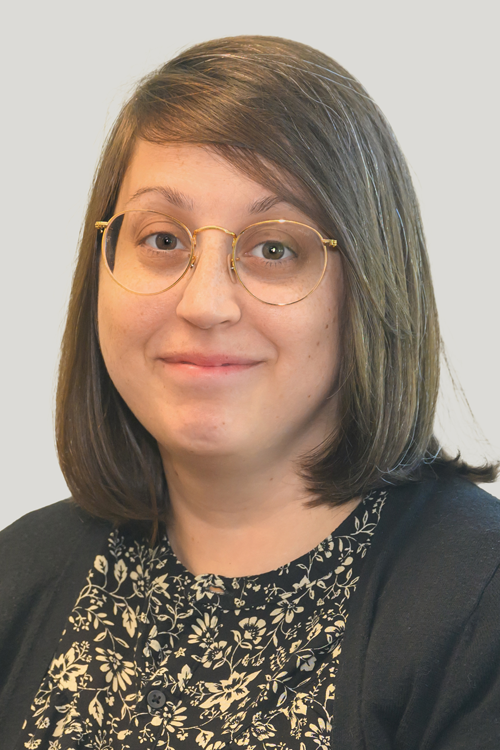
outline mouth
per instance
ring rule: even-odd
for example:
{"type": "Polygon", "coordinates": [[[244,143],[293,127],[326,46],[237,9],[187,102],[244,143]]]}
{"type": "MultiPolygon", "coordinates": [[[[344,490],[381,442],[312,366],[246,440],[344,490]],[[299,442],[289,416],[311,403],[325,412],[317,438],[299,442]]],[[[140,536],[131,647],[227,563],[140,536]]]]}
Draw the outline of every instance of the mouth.
{"type": "Polygon", "coordinates": [[[199,378],[212,380],[221,377],[233,375],[250,371],[263,361],[232,354],[220,354],[208,355],[196,353],[182,353],[159,358],[171,375],[182,378],[199,378]]]}
{"type": "Polygon", "coordinates": [[[227,354],[213,355],[207,355],[188,353],[169,356],[159,358],[167,364],[178,365],[184,365],[202,368],[220,368],[243,367],[250,367],[259,364],[259,360],[227,354]]]}

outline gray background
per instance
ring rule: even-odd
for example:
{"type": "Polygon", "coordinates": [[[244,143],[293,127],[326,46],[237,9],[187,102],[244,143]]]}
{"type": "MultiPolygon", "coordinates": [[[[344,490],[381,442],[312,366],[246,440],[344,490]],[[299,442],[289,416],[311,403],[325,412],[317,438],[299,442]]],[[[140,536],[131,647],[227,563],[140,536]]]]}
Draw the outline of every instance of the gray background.
{"type": "MultiPolygon", "coordinates": [[[[215,37],[242,34],[266,34],[292,38],[316,47],[334,57],[362,82],[389,118],[411,165],[424,216],[444,337],[449,355],[482,433],[472,421],[462,398],[457,400],[449,383],[444,381],[439,428],[449,446],[460,445],[468,458],[500,455],[500,433],[498,395],[499,262],[498,213],[499,128],[497,6],[492,0],[467,3],[454,0],[373,0],[282,2],[127,2],[120,1],[13,3],[1,16],[2,119],[1,239],[2,327],[2,494],[0,500],[0,528],[27,512],[68,496],[55,456],[53,433],[53,398],[58,351],[76,248],[88,190],[103,139],[125,97],[139,78],[186,46],[215,37]]],[[[500,496],[498,483],[492,491],[500,496]]]]}

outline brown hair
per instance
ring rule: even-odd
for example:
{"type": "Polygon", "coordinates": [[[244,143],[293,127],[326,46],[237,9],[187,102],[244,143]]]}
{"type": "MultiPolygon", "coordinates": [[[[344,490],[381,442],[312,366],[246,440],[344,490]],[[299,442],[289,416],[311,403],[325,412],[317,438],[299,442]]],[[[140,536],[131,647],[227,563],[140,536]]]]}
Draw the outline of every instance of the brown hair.
{"type": "Polygon", "coordinates": [[[133,415],[116,390],[106,370],[100,350],[96,323],[99,251],[95,221],[110,219],[137,137],[160,143],[175,142],[201,144],[216,150],[254,180],[273,189],[316,221],[326,236],[336,238],[343,258],[346,292],[342,329],[342,370],[340,374],[340,421],[330,440],[304,461],[300,469],[316,502],[339,504],[376,487],[419,479],[433,471],[453,471],[484,482],[494,478],[494,467],[473,468],[444,454],[432,432],[439,381],[440,340],[436,307],[418,204],[404,157],[385,118],[361,85],[331,58],[303,44],[278,38],[245,36],[217,40],[192,47],[143,80],[122,110],[106,142],[91,191],[62,344],[56,411],[56,438],[61,468],[75,500],[94,514],[117,522],[132,519],[158,522],[165,518],[168,501],[165,476],[156,442],[133,415]]]}

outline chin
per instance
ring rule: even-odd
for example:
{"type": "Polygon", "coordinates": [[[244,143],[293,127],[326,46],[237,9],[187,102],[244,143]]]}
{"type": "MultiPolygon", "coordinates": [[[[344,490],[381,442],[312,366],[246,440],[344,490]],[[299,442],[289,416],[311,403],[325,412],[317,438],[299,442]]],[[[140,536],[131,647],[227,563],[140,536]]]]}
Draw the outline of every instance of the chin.
{"type": "Polygon", "coordinates": [[[175,419],[171,413],[163,425],[168,425],[168,430],[161,425],[145,425],[165,451],[171,454],[187,454],[210,457],[233,455],[245,449],[244,443],[244,436],[235,434],[234,421],[230,416],[227,420],[220,410],[200,413],[197,409],[196,413],[179,415],[175,419]]]}

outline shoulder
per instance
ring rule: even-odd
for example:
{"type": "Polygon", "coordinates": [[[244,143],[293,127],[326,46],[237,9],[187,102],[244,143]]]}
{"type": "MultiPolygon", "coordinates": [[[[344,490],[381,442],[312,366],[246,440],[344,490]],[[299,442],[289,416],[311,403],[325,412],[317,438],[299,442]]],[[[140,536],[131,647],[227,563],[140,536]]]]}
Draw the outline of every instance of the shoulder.
{"type": "Polygon", "coordinates": [[[81,547],[91,548],[93,543],[98,547],[103,538],[109,534],[111,527],[109,523],[92,517],[77,506],[72,500],[68,499],[45,507],[27,514],[0,532],[0,587],[14,577],[19,583],[24,573],[30,577],[33,582],[41,577],[60,574],[62,569],[81,547]]]}
{"type": "Polygon", "coordinates": [[[414,493],[420,500],[425,511],[436,521],[440,520],[446,524],[456,528],[458,533],[481,533],[490,531],[497,534],[500,530],[500,501],[496,498],[470,481],[457,477],[442,477],[435,480],[422,483],[414,493]]]}
{"type": "Polygon", "coordinates": [[[111,524],[89,516],[72,501],[62,501],[28,514],[0,532],[0,665],[0,723],[3,741],[16,737],[27,709],[48,665],[69,613],[91,567],[96,554],[103,548],[111,530],[111,524]]]}
{"type": "Polygon", "coordinates": [[[492,723],[500,698],[500,679],[496,665],[500,657],[500,501],[464,479],[439,479],[390,489],[350,608],[336,690],[337,722],[343,748],[365,747],[363,734],[376,738],[366,746],[379,748],[420,746],[435,747],[429,738],[461,731],[468,740],[463,744],[444,743],[438,747],[497,747],[497,735],[492,739],[492,723]]]}
{"type": "Polygon", "coordinates": [[[449,625],[454,618],[456,623],[473,610],[484,589],[500,565],[500,501],[470,482],[455,478],[441,479],[395,488],[388,492],[388,498],[371,552],[373,563],[370,567],[367,584],[376,592],[389,607],[398,602],[398,617],[406,609],[409,619],[426,615],[435,619],[442,615],[449,625]]]}
{"type": "Polygon", "coordinates": [[[86,513],[71,500],[65,500],[27,514],[0,532],[0,637],[4,628],[11,627],[17,616],[26,617],[29,611],[34,611],[42,600],[63,601],[74,596],[74,587],[79,585],[92,565],[94,557],[105,543],[111,529],[111,525],[86,513]]]}
{"type": "Polygon", "coordinates": [[[65,500],[29,513],[5,529],[0,534],[0,650],[7,647],[14,631],[19,635],[31,618],[40,617],[49,609],[54,613],[66,611],[68,604],[73,602],[78,588],[92,566],[95,556],[105,544],[111,530],[110,524],[87,514],[71,500],[65,500]]]}
{"type": "Polygon", "coordinates": [[[435,480],[394,488],[388,491],[387,500],[380,523],[380,536],[377,547],[387,548],[392,554],[421,551],[432,558],[439,556],[443,565],[453,558],[469,561],[472,556],[477,566],[482,559],[486,565],[500,560],[500,501],[471,482],[458,478],[440,478],[435,480]],[[446,557],[441,556],[447,550],[446,557]]]}
{"type": "Polygon", "coordinates": [[[3,548],[4,544],[34,543],[46,541],[63,541],[67,534],[77,534],[86,526],[98,524],[102,524],[103,522],[91,516],[80,508],[72,499],[68,498],[33,511],[23,516],[1,531],[0,538],[3,548]]]}

